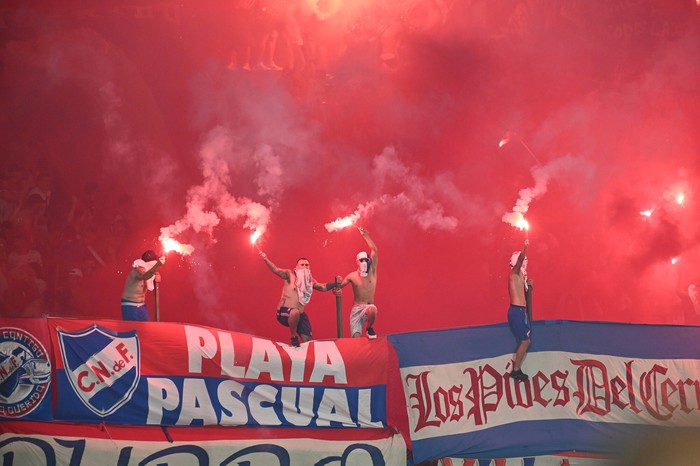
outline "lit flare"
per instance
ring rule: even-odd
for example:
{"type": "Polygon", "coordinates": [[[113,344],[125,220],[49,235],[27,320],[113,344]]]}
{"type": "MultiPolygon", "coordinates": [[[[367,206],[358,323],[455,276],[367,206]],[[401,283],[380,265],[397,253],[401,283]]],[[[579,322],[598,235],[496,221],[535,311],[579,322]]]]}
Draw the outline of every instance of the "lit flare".
{"type": "Polygon", "coordinates": [[[328,232],[332,232],[346,228],[355,224],[358,219],[358,215],[354,214],[345,217],[339,218],[334,221],[325,224],[325,227],[328,232]]]}
{"type": "Polygon", "coordinates": [[[182,255],[189,255],[193,252],[194,248],[192,245],[183,244],[172,238],[166,237],[160,239],[163,246],[164,253],[174,251],[182,255]]]}
{"type": "Polygon", "coordinates": [[[263,233],[263,229],[260,228],[256,228],[250,236],[250,240],[251,244],[257,248],[260,252],[260,248],[257,244],[257,240],[261,237],[263,233]]]}
{"type": "Polygon", "coordinates": [[[528,229],[529,231],[529,222],[523,217],[517,221],[515,225],[518,228],[522,231],[523,230],[527,231],[528,229]]]}

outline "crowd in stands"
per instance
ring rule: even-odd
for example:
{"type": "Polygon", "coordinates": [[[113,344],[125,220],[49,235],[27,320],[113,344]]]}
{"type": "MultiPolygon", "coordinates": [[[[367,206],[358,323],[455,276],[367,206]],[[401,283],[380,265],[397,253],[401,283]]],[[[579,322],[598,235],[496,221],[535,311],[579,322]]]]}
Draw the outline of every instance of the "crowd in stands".
{"type": "Polygon", "coordinates": [[[96,283],[105,273],[114,274],[128,255],[129,233],[134,219],[133,199],[126,193],[111,199],[95,181],[88,181],[73,194],[62,188],[58,177],[29,167],[21,162],[8,160],[0,168],[0,314],[5,316],[34,317],[44,315],[79,316],[93,315],[101,287],[96,283]]]}

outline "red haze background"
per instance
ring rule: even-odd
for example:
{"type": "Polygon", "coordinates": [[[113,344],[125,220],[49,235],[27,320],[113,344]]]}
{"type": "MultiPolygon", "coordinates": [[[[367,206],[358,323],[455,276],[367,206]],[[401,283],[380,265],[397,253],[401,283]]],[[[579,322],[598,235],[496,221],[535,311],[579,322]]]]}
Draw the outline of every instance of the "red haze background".
{"type": "MultiPolygon", "coordinates": [[[[177,226],[177,240],[195,247],[188,257],[171,252],[162,270],[160,320],[198,323],[287,341],[288,331],[273,318],[282,282],[267,269],[248,239],[254,226],[267,227],[258,244],[279,267],[292,267],[298,257],[309,257],[314,277],[324,282],[355,269],[354,254],[367,247],[355,227],[328,233],[324,224],[361,210],[358,224],[367,228],[380,249],[377,331],[383,334],[504,322],[508,303],[506,284],[508,257],[523,244],[526,234],[501,219],[520,201],[530,225],[529,275],[535,282],[534,318],[680,324],[700,322],[677,292],[699,282],[700,8],[693,0],[633,0],[601,2],[582,0],[350,0],[269,2],[208,0],[103,2],[70,0],[50,2],[5,1],[0,7],[2,39],[0,130],[4,194],[19,176],[28,188],[46,174],[52,192],[44,232],[35,236],[48,289],[41,308],[21,309],[3,303],[3,315],[61,315],[119,319],[119,297],[130,263],[146,249],[158,249],[161,228],[177,226]],[[90,306],[79,309],[62,307],[58,299],[67,270],[81,268],[90,306]],[[282,71],[256,68],[264,26],[279,32],[274,60],[282,71]],[[243,70],[244,59],[231,53],[253,37],[252,71],[243,70]],[[79,236],[70,241],[71,226],[79,236]]],[[[316,339],[336,336],[335,296],[317,291],[308,308],[316,339]]],[[[2,237],[11,252],[17,227],[6,214],[2,237]]],[[[352,293],[348,287],[343,294],[345,336],[352,293]]]]}

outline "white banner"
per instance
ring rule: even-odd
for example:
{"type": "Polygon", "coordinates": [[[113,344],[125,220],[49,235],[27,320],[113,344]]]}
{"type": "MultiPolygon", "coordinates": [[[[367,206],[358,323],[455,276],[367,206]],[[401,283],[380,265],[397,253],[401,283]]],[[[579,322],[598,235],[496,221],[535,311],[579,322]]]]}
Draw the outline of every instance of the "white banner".
{"type": "MultiPolygon", "coordinates": [[[[185,442],[155,442],[124,440],[111,440],[62,436],[28,435],[5,433],[0,436],[0,456],[3,460],[3,466],[88,466],[103,465],[126,466],[191,466],[226,465],[235,466],[244,464],[252,466],[406,466],[406,445],[400,433],[381,439],[349,441],[300,438],[272,439],[268,440],[252,439],[185,442]]],[[[273,437],[274,428],[267,431],[273,437]]]]}
{"type": "Polygon", "coordinates": [[[409,419],[413,441],[424,439],[480,431],[521,421],[583,420],[592,422],[655,425],[667,427],[692,427],[700,425],[700,400],[697,389],[700,379],[700,367],[697,359],[647,359],[563,352],[535,352],[527,356],[527,369],[531,376],[529,381],[523,383],[507,378],[511,355],[442,365],[403,367],[401,373],[409,406],[409,419]]]}

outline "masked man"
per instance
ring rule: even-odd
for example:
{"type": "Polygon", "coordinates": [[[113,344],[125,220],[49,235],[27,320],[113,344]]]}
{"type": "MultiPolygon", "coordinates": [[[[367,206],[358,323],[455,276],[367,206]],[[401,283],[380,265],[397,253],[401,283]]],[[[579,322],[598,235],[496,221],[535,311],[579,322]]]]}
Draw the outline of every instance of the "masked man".
{"type": "Polygon", "coordinates": [[[154,281],[159,281],[159,275],[157,271],[165,262],[165,257],[158,257],[154,251],[149,250],[144,252],[141,258],[134,261],[131,270],[127,276],[121,301],[122,316],[123,320],[139,321],[149,321],[150,317],[146,304],[146,294],[147,290],[154,291],[154,281]]]}
{"type": "Polygon", "coordinates": [[[508,278],[508,287],[510,299],[510,305],[508,311],[508,321],[510,328],[518,343],[514,360],[513,369],[510,374],[511,377],[518,380],[527,380],[528,376],[522,372],[521,368],[523,361],[531,343],[531,323],[528,315],[526,294],[532,285],[532,281],[527,278],[527,259],[526,254],[530,242],[526,240],[522,251],[518,251],[514,252],[510,259],[509,264],[511,269],[508,278]]]}
{"type": "Polygon", "coordinates": [[[270,270],[284,280],[281,297],[277,311],[277,320],[283,325],[289,327],[291,334],[291,344],[296,347],[300,347],[300,340],[306,342],[312,340],[312,332],[310,320],[304,310],[311,298],[313,290],[324,291],[334,288],[334,282],[323,284],[318,283],[312,276],[308,259],[304,258],[298,259],[294,269],[281,269],[269,260],[264,252],[260,251],[260,255],[270,270]]]}
{"type": "Polygon", "coordinates": [[[357,269],[346,276],[340,284],[340,289],[348,284],[352,284],[354,295],[354,300],[350,318],[351,336],[356,337],[361,337],[366,323],[367,337],[374,340],[377,336],[373,327],[377,313],[377,308],[374,301],[377,279],[377,271],[378,257],[376,245],[369,235],[366,229],[360,227],[358,229],[370,248],[370,253],[363,251],[359,252],[356,257],[357,269]]]}

